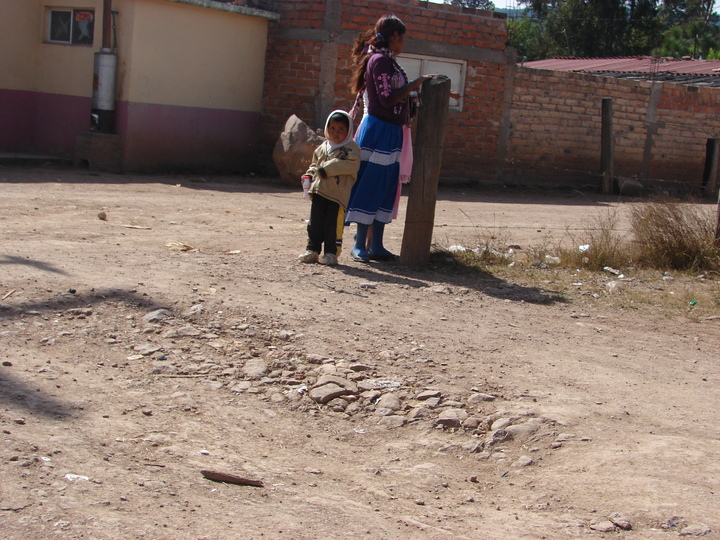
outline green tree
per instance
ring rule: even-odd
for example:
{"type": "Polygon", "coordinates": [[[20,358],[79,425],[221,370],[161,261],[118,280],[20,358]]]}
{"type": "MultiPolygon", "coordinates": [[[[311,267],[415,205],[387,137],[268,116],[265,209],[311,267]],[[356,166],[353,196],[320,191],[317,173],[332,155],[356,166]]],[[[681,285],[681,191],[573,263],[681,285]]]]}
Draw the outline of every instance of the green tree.
{"type": "Polygon", "coordinates": [[[483,10],[494,11],[495,7],[494,3],[490,0],[444,0],[445,5],[446,4],[474,8],[483,10]]]}
{"type": "Polygon", "coordinates": [[[508,19],[508,44],[518,50],[518,61],[532,61],[547,58],[552,55],[549,52],[549,42],[545,37],[545,29],[543,25],[537,21],[527,16],[514,19],[508,19]]]}
{"type": "Polygon", "coordinates": [[[508,39],[510,44],[518,48],[520,58],[536,59],[554,56],[599,57],[658,54],[677,57],[688,56],[705,59],[711,50],[720,51],[720,30],[718,15],[714,13],[714,0],[520,0],[526,8],[523,16],[508,22],[508,39]]]}
{"type": "Polygon", "coordinates": [[[653,51],[655,55],[672,57],[676,58],[689,57],[696,59],[708,57],[711,51],[720,49],[720,32],[716,24],[707,24],[697,19],[689,22],[676,24],[664,33],[662,44],[653,51]]]}

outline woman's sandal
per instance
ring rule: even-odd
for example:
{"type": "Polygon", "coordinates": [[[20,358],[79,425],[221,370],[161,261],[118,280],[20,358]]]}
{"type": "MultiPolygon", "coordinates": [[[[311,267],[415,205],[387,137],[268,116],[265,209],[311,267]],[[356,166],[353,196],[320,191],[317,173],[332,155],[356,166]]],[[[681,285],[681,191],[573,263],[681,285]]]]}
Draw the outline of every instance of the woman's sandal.
{"type": "Polygon", "coordinates": [[[359,252],[354,249],[352,250],[351,251],[351,257],[354,261],[366,263],[370,261],[370,259],[367,254],[363,252],[359,252]]]}
{"type": "Polygon", "coordinates": [[[399,256],[389,252],[382,254],[376,255],[368,251],[368,256],[369,260],[385,262],[395,262],[399,260],[399,256]]]}

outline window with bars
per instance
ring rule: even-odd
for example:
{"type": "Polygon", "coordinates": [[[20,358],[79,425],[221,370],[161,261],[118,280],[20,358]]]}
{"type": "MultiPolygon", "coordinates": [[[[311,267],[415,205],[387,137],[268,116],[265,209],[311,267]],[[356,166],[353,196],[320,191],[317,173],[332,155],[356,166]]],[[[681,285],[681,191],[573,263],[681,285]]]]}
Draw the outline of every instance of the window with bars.
{"type": "Polygon", "coordinates": [[[49,8],[47,11],[47,42],[52,43],[72,45],[92,45],[94,36],[94,10],[90,9],[64,9],[49,8]]]}

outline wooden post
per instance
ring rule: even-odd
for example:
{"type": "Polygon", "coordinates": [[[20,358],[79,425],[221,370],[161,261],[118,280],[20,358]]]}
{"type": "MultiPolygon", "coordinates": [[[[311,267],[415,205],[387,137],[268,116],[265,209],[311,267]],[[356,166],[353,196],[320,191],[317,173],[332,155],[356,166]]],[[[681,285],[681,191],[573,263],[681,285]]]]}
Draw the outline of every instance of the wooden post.
{"type": "Polygon", "coordinates": [[[440,75],[423,82],[421,97],[422,104],[418,112],[416,132],[413,143],[413,163],[407,209],[400,258],[400,263],[409,266],[420,266],[428,263],[434,225],[434,218],[446,123],[447,123],[451,83],[450,78],[440,75]]]}
{"type": "Polygon", "coordinates": [[[701,188],[703,196],[710,196],[714,194],[717,188],[716,182],[718,159],[718,139],[712,138],[708,138],[706,145],[706,156],[701,188]]]}
{"type": "Polygon", "coordinates": [[[720,191],[718,195],[717,214],[715,232],[715,244],[720,250],[720,191]]]}
{"type": "Polygon", "coordinates": [[[612,98],[603,98],[602,103],[601,149],[601,165],[602,183],[601,190],[603,194],[612,194],[614,189],[614,175],[613,168],[614,156],[613,133],[612,119],[613,113],[612,102],[612,98]]]}

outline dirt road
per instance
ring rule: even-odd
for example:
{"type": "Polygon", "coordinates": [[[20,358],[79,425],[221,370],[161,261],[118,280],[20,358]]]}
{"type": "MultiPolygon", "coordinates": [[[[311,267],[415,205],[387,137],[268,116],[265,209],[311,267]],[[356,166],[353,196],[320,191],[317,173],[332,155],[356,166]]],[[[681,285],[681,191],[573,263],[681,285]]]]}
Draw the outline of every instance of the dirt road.
{"type": "MultiPolygon", "coordinates": [[[[530,539],[585,536],[651,539],[693,535],[720,539],[720,317],[669,315],[651,303],[622,309],[607,301],[603,285],[575,296],[562,293],[550,277],[530,287],[493,275],[454,275],[436,268],[412,270],[388,263],[362,265],[342,255],[338,268],[298,264],[294,258],[303,250],[308,209],[299,192],[264,179],[117,176],[58,169],[0,168],[0,502],[0,538],[195,539],[441,538],[530,539]],[[263,487],[214,482],[201,475],[205,469],[262,481],[263,487]]],[[[512,244],[528,246],[582,227],[593,212],[631,204],[578,193],[532,194],[440,190],[434,241],[444,245],[467,244],[489,229],[506,235],[512,244]]],[[[688,282],[663,280],[643,285],[664,294],[684,294],[688,282]]],[[[388,227],[388,247],[399,252],[404,208],[397,223],[388,227]]]]}

